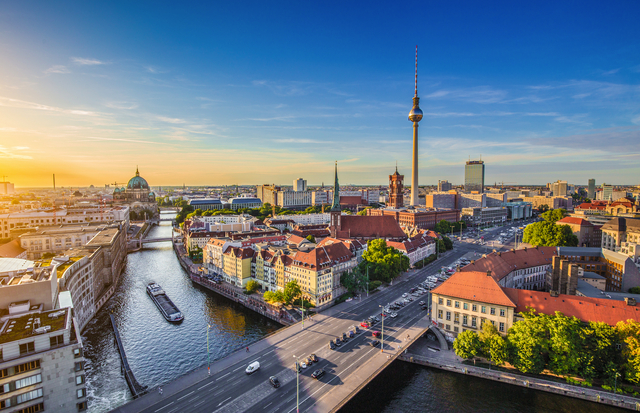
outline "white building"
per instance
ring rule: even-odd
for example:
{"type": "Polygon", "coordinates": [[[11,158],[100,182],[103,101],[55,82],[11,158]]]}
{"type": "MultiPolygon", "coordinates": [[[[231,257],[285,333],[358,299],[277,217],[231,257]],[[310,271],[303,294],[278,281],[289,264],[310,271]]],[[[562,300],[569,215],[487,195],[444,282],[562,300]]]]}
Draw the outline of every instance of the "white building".
{"type": "Polygon", "coordinates": [[[292,221],[296,224],[303,225],[317,225],[326,224],[330,223],[330,213],[320,213],[316,214],[290,215],[279,215],[275,218],[278,220],[292,221]]]}
{"type": "Polygon", "coordinates": [[[279,191],[277,194],[277,205],[283,208],[301,208],[308,207],[312,205],[312,191],[279,191]]]}
{"type": "Polygon", "coordinates": [[[300,178],[293,180],[293,191],[299,192],[302,191],[307,191],[307,181],[301,178],[300,178]]]}

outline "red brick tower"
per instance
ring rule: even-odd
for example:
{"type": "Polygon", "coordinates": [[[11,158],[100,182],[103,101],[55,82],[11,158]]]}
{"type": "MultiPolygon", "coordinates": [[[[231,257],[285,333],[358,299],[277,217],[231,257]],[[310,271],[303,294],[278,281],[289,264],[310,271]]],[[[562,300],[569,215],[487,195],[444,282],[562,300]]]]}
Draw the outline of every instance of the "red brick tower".
{"type": "Polygon", "coordinates": [[[403,184],[404,176],[399,174],[396,165],[396,170],[394,174],[389,176],[389,205],[393,208],[403,208],[403,184]]]}

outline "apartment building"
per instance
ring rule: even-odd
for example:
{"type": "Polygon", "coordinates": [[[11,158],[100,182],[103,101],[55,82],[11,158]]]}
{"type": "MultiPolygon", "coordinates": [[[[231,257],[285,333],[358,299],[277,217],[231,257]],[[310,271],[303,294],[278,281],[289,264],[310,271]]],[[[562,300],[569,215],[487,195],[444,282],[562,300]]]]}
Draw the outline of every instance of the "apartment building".
{"type": "Polygon", "coordinates": [[[44,253],[49,253],[58,254],[75,247],[80,247],[86,244],[96,235],[105,228],[103,224],[73,224],[57,227],[46,227],[40,228],[36,231],[23,234],[19,236],[19,240],[21,247],[27,251],[27,258],[31,260],[40,259],[44,253]]]}
{"type": "Polygon", "coordinates": [[[44,311],[42,304],[33,306],[29,300],[20,302],[9,308],[9,315],[0,318],[0,387],[0,410],[15,412],[81,412],[87,409],[86,377],[84,367],[85,362],[80,332],[73,317],[71,308],[66,308],[44,311]]]}

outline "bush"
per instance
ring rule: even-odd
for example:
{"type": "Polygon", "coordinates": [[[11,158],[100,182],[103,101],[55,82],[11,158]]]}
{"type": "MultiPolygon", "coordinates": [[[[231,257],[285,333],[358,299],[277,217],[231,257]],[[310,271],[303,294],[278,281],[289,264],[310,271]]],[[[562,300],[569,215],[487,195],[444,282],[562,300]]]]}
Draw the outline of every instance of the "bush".
{"type": "Polygon", "coordinates": [[[629,289],[629,293],[636,294],[640,294],[640,287],[633,287],[629,289]]]}
{"type": "Polygon", "coordinates": [[[245,287],[247,292],[250,294],[255,292],[259,289],[260,285],[257,281],[253,280],[251,280],[247,282],[246,287],[245,287]]]}
{"type": "Polygon", "coordinates": [[[350,293],[346,293],[342,295],[335,300],[335,304],[339,304],[346,301],[346,300],[352,296],[352,294],[350,293]]]}
{"type": "Polygon", "coordinates": [[[372,291],[376,290],[378,288],[382,285],[382,282],[378,280],[370,282],[369,286],[369,290],[372,291]]]}

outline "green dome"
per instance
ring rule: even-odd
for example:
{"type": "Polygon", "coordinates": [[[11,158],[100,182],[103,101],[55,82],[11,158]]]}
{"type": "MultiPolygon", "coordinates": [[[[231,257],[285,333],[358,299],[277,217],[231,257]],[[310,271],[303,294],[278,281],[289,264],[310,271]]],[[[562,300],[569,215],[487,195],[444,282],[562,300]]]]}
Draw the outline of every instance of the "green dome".
{"type": "Polygon", "coordinates": [[[149,186],[147,182],[144,178],[140,177],[138,170],[136,170],[136,176],[135,176],[129,180],[127,187],[127,189],[143,189],[150,190],[149,186]]]}

